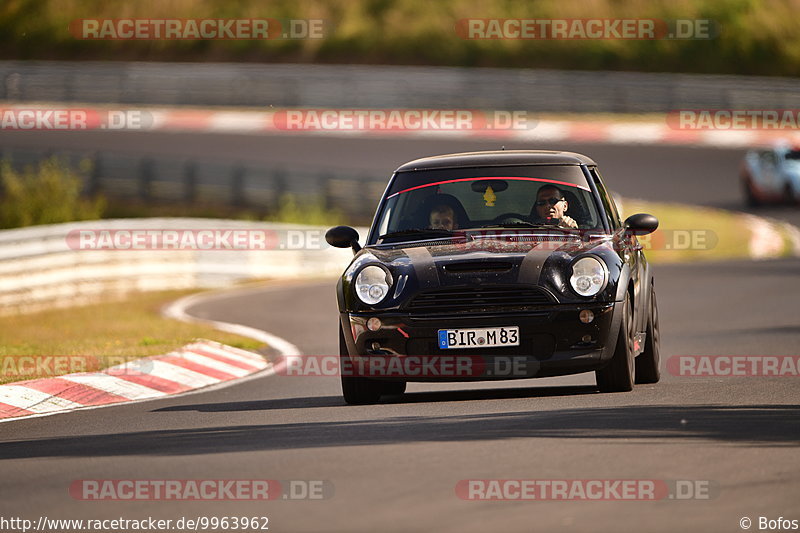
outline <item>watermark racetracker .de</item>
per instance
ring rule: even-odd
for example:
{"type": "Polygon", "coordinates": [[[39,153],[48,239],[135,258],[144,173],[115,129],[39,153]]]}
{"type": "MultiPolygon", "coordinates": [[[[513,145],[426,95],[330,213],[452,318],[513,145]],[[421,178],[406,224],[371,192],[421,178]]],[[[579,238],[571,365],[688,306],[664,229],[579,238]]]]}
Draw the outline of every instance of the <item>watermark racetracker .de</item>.
{"type": "Polygon", "coordinates": [[[666,116],[666,123],[671,129],[678,130],[708,131],[712,130],[733,131],[792,131],[800,129],[800,109],[681,109],[669,111],[666,116]]]}
{"type": "MultiPolygon", "coordinates": [[[[210,228],[199,229],[177,228],[164,229],[158,228],[90,228],[71,230],[66,237],[66,243],[69,249],[82,251],[97,250],[135,251],[172,250],[176,251],[195,250],[218,250],[222,251],[239,250],[322,250],[330,247],[325,240],[325,230],[303,228],[263,229],[241,228],[210,228]]],[[[565,246],[564,231],[559,231],[554,237],[545,229],[533,234],[528,230],[484,230],[454,231],[452,247],[462,247],[467,251],[473,248],[497,247],[512,251],[526,252],[534,248],[541,250],[556,250],[565,246]]],[[[660,229],[652,234],[638,236],[637,245],[646,251],[655,250],[675,251],[694,250],[711,250],[718,244],[718,238],[715,232],[709,229],[660,229]]],[[[573,230],[570,235],[585,241],[604,237],[595,230],[573,230]]],[[[616,241],[615,246],[627,246],[623,241],[616,241]]]]}
{"type": "Polygon", "coordinates": [[[669,500],[709,500],[717,497],[719,491],[717,482],[709,480],[618,479],[464,479],[457,482],[455,489],[456,496],[461,499],[471,501],[646,501],[669,500]]]}
{"type": "MultiPolygon", "coordinates": [[[[524,356],[466,355],[410,355],[388,354],[347,358],[336,355],[312,355],[290,356],[280,358],[273,364],[276,375],[288,377],[316,377],[357,376],[375,378],[406,379],[452,378],[450,379],[528,377],[538,369],[539,363],[524,356]]],[[[490,342],[484,339],[483,343],[490,342]]]]}
{"type": "Polygon", "coordinates": [[[34,379],[59,376],[76,373],[96,371],[104,368],[113,367],[113,375],[138,375],[151,373],[154,365],[150,359],[137,359],[133,356],[72,354],[74,355],[6,355],[0,356],[0,379],[34,379]]]}
{"type": "Polygon", "coordinates": [[[666,368],[669,374],[680,377],[800,377],[800,355],[781,355],[777,356],[761,355],[675,355],[668,358],[666,362],[666,368]]]}
{"type": "Polygon", "coordinates": [[[33,107],[8,107],[0,108],[0,130],[27,131],[55,130],[62,131],[103,130],[144,130],[151,129],[154,123],[152,114],[145,110],[133,109],[100,109],[84,108],[31,106],[33,107]]]}
{"type": "Polygon", "coordinates": [[[82,251],[98,250],[115,251],[179,251],[194,250],[205,251],[298,250],[319,250],[331,247],[324,241],[324,230],[293,229],[208,228],[204,229],[148,229],[142,228],[98,229],[71,230],[66,237],[66,244],[71,250],[82,251]]]}
{"type": "Polygon", "coordinates": [[[714,39],[719,32],[715,21],[708,19],[678,19],[674,20],[625,18],[551,19],[501,19],[469,18],[458,20],[455,25],[456,34],[463,39],[473,40],[498,39],[543,40],[679,40],[714,39]]]}
{"type": "Polygon", "coordinates": [[[73,499],[85,501],[258,501],[281,500],[323,500],[333,498],[335,488],[330,480],[228,479],[79,479],[71,482],[68,492],[73,499]]]}
{"type": "Polygon", "coordinates": [[[320,109],[300,109],[278,110],[273,115],[273,124],[278,130],[291,131],[440,131],[529,130],[535,128],[537,121],[525,111],[485,111],[469,109],[344,109],[322,108],[320,109]]]}
{"type": "Polygon", "coordinates": [[[286,39],[320,39],[325,37],[325,21],[321,19],[299,19],[247,18],[227,19],[216,18],[188,19],[183,18],[165,19],[127,18],[115,19],[97,18],[99,19],[75,19],[69,25],[69,30],[74,39],[85,40],[263,40],[286,39]]]}

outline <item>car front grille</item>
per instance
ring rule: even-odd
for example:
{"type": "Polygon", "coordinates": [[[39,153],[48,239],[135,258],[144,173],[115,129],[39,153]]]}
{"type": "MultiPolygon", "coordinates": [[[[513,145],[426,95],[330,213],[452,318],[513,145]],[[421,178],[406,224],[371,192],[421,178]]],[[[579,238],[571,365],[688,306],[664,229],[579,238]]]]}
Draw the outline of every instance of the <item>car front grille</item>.
{"type": "Polygon", "coordinates": [[[546,291],[538,287],[514,286],[500,287],[487,287],[447,288],[424,291],[414,297],[408,305],[407,310],[414,313],[427,314],[480,313],[486,313],[506,311],[526,311],[537,306],[548,305],[556,302],[546,291]]]}

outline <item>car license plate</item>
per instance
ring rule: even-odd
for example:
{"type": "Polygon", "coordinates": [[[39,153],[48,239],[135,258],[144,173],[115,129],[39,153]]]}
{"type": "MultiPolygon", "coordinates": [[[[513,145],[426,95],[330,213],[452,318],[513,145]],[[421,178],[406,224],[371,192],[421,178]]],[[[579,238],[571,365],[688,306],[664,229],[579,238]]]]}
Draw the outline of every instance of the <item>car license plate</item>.
{"type": "Polygon", "coordinates": [[[438,330],[439,349],[468,348],[480,348],[504,346],[516,346],[520,345],[519,336],[519,328],[515,326],[509,327],[480,328],[460,329],[438,330]]]}

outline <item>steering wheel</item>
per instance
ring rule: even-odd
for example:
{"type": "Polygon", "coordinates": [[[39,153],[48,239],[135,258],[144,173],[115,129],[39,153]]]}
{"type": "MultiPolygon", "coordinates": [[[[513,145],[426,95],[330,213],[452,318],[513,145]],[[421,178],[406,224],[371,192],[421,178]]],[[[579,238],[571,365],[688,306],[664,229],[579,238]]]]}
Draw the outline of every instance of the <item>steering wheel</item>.
{"type": "Polygon", "coordinates": [[[493,220],[494,223],[506,223],[523,222],[527,222],[526,218],[522,215],[518,213],[510,212],[508,213],[504,213],[495,217],[493,220]]]}

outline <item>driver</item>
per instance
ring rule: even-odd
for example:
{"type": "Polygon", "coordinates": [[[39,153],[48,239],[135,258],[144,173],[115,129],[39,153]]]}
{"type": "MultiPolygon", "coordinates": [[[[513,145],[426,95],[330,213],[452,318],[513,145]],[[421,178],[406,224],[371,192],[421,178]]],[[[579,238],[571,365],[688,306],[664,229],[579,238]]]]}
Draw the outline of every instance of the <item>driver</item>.
{"type": "Polygon", "coordinates": [[[545,185],[538,190],[537,195],[537,199],[534,205],[536,215],[533,222],[548,224],[556,224],[561,227],[578,229],[578,224],[574,219],[566,215],[569,206],[563,192],[557,187],[553,185],[545,185]]]}
{"type": "Polygon", "coordinates": [[[442,203],[433,206],[430,212],[429,221],[431,229],[439,229],[451,231],[458,229],[458,226],[453,208],[447,205],[442,203]]]}

